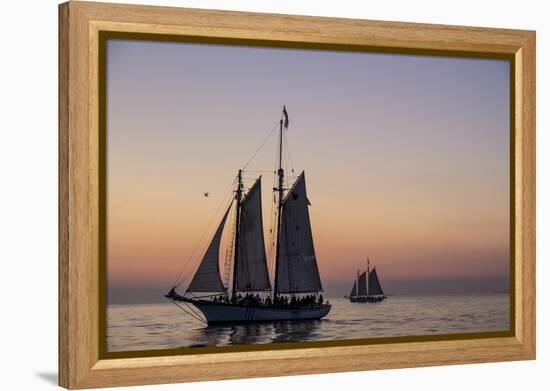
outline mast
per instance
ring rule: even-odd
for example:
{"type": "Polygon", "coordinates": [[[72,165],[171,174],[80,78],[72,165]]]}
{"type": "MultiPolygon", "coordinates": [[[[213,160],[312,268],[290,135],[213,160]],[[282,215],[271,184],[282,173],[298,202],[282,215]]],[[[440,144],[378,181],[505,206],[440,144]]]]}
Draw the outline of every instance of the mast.
{"type": "MultiPolygon", "coordinates": [[[[284,171],[282,167],[282,157],[283,127],[283,120],[281,117],[280,122],[279,147],[279,167],[277,172],[278,176],[278,188],[273,189],[278,192],[277,222],[277,241],[276,248],[275,271],[274,287],[273,296],[274,302],[276,298],[278,293],[278,288],[277,279],[279,266],[280,250],[280,231],[282,216],[283,193],[284,191],[283,187],[284,179],[284,171]]],[[[284,109],[285,113],[287,111],[284,109]]]]}
{"type": "Polygon", "coordinates": [[[359,295],[359,286],[360,272],[358,268],[357,273],[357,277],[356,282],[357,286],[356,297],[360,296],[359,295]]]}
{"type": "Polygon", "coordinates": [[[367,288],[367,296],[369,296],[369,289],[370,271],[370,261],[368,256],[367,258],[367,276],[366,280],[367,288]]]}
{"type": "Polygon", "coordinates": [[[239,252],[239,244],[240,218],[240,214],[242,195],[242,171],[243,170],[239,169],[237,179],[238,183],[236,193],[236,203],[235,236],[234,258],[233,269],[233,276],[232,293],[232,297],[235,297],[236,293],[237,281],[237,268],[239,252]]]}

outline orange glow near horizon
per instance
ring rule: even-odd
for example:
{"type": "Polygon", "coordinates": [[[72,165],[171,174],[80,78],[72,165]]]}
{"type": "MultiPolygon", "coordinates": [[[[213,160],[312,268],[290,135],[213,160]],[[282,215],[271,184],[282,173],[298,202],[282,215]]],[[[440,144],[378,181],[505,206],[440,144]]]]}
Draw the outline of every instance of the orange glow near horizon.
{"type": "MultiPolygon", "coordinates": [[[[107,233],[109,286],[157,283],[170,285],[187,262],[208,224],[212,222],[185,274],[190,278],[224,210],[217,210],[230,193],[230,185],[238,171],[278,121],[283,103],[287,105],[291,121],[287,137],[296,174],[305,168],[315,246],[323,284],[352,280],[358,268],[365,269],[367,255],[384,279],[427,279],[507,276],[509,268],[509,143],[508,63],[504,61],[377,54],[224,47],[220,46],[117,41],[108,45],[107,233]],[[265,69],[279,69],[281,74],[266,73],[265,69]],[[276,68],[265,68],[274,61],[276,68]]],[[[247,169],[247,187],[263,171],[263,200],[266,247],[270,254],[269,232],[273,199],[272,192],[276,131],[247,169]]],[[[221,250],[221,266],[226,251],[221,250]]],[[[293,175],[288,163],[286,173],[293,175]]]]}

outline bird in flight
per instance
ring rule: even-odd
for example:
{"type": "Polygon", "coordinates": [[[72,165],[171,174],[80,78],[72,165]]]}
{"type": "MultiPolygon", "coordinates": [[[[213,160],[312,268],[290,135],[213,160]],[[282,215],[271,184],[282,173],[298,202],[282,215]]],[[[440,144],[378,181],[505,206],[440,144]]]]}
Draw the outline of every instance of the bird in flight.
{"type": "Polygon", "coordinates": [[[209,192],[204,192],[204,197],[209,197],[209,192]]]}

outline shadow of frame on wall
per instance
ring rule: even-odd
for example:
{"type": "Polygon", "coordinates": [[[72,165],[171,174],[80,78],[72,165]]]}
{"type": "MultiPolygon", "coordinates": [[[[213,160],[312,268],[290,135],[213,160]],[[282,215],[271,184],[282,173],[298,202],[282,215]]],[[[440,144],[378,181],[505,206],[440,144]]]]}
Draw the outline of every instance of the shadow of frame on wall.
{"type": "Polygon", "coordinates": [[[80,388],[303,374],[530,359],[535,359],[535,33],[531,31],[340,19],[112,4],[70,2],[60,5],[59,186],[60,240],[59,244],[60,302],[59,384],[68,388],[80,388]],[[500,332],[394,337],[272,344],[134,351],[130,352],[108,352],[105,347],[106,326],[106,42],[111,38],[153,41],[209,43],[252,46],[421,55],[503,59],[510,62],[510,190],[510,329],[500,332]]]}

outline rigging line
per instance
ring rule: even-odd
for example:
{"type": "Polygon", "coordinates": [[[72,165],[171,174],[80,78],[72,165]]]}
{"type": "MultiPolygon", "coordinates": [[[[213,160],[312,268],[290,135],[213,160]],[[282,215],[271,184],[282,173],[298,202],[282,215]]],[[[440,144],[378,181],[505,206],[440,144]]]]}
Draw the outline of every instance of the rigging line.
{"type": "Polygon", "coordinates": [[[178,304],[174,301],[172,300],[168,300],[172,303],[182,310],[182,311],[199,321],[203,323],[207,323],[207,322],[198,316],[193,313],[190,312],[186,309],[178,304]]]}
{"type": "MultiPolygon", "coordinates": [[[[175,300],[169,299],[172,302],[179,307],[185,312],[193,317],[198,320],[206,323],[207,322],[203,320],[202,315],[202,314],[191,305],[188,303],[184,302],[183,305],[185,307],[180,307],[175,300]],[[187,310],[184,309],[187,308],[187,310]],[[192,315],[195,314],[195,316],[192,315]],[[191,312],[193,313],[188,313],[191,312]]],[[[194,294],[193,296],[192,294],[193,298],[195,298],[194,294]]]]}
{"type": "Polygon", "coordinates": [[[293,160],[292,162],[291,152],[288,141],[286,130],[284,133],[284,140],[288,157],[290,162],[290,167],[292,171],[292,173],[294,173],[293,160]]]}
{"type": "Polygon", "coordinates": [[[231,185],[231,186],[229,191],[223,199],[221,203],[218,207],[211,220],[207,226],[202,233],[196,246],[195,246],[174,283],[174,287],[177,287],[183,283],[186,278],[182,279],[184,272],[186,272],[191,260],[194,256],[196,252],[203,240],[205,235],[212,225],[222,206],[227,204],[227,199],[229,195],[232,195],[233,191],[232,191],[236,181],[236,177],[231,185]]]}
{"type": "Polygon", "coordinates": [[[278,122],[277,123],[265,138],[257,149],[252,156],[245,164],[242,168],[243,170],[247,167],[260,151],[267,141],[271,136],[277,128],[278,122]]]}
{"type": "MultiPolygon", "coordinates": [[[[290,172],[294,173],[294,171],[292,167],[292,164],[289,157],[288,151],[288,149],[284,155],[284,164],[285,164],[287,168],[287,173],[289,168],[290,169],[293,170],[290,172]]],[[[286,175],[285,177],[287,177],[286,175]]]]}
{"type": "MultiPolygon", "coordinates": [[[[182,309],[185,308],[186,308],[191,312],[194,314],[196,319],[202,320],[202,318],[200,314],[189,304],[184,302],[182,305],[182,309]]],[[[190,313],[188,312],[187,312],[188,314],[190,313]]],[[[175,304],[177,304],[176,302],[175,304]]]]}
{"type": "Polygon", "coordinates": [[[200,299],[207,298],[217,297],[221,295],[223,296],[225,292],[220,292],[218,293],[206,295],[196,296],[198,295],[193,295],[193,299],[194,298],[200,299]]]}
{"type": "Polygon", "coordinates": [[[184,302],[183,305],[184,306],[185,306],[192,312],[200,319],[203,319],[202,313],[199,312],[195,307],[188,303],[184,302]]]}

